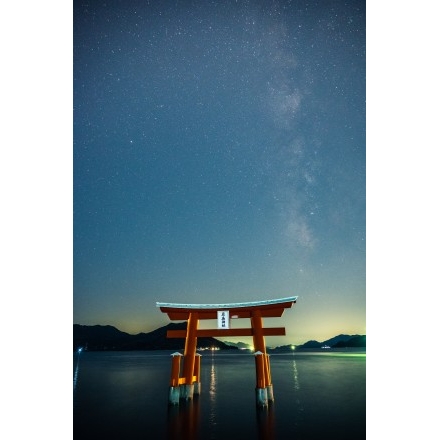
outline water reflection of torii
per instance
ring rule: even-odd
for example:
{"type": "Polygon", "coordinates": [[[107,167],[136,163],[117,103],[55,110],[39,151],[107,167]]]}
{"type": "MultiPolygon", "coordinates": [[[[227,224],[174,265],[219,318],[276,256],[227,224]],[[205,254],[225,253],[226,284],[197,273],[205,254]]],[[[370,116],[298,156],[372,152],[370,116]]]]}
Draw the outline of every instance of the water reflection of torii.
{"type": "Polygon", "coordinates": [[[271,379],[269,357],[267,353],[264,336],[282,336],[286,334],[284,327],[268,328],[263,328],[263,317],[281,317],[286,308],[291,308],[297,299],[297,295],[280,299],[238,303],[216,304],[180,304],[156,302],[157,307],[163,312],[167,314],[170,320],[188,320],[187,330],[167,330],[167,338],[185,338],[185,346],[183,358],[183,374],[180,376],[180,353],[173,353],[169,400],[170,404],[178,404],[180,399],[192,399],[193,395],[200,393],[200,356],[196,355],[197,337],[215,337],[252,336],[255,353],[256,375],[256,397],[258,406],[267,406],[268,402],[273,400],[273,387],[271,379]],[[249,318],[251,322],[251,328],[242,328],[234,329],[230,328],[230,318],[249,318]],[[218,329],[198,329],[198,321],[204,319],[218,319],[218,329]]]}

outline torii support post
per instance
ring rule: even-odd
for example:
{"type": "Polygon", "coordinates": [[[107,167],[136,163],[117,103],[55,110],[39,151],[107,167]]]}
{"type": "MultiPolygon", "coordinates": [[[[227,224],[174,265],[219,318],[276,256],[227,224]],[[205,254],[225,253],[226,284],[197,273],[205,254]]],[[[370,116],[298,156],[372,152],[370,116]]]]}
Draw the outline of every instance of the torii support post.
{"type": "Polygon", "coordinates": [[[180,366],[181,354],[177,352],[172,354],[172,365],[170,381],[169,399],[169,403],[175,405],[179,403],[180,395],[179,380],[180,370],[180,366]]]}
{"type": "Polygon", "coordinates": [[[274,400],[273,390],[273,386],[271,378],[271,374],[270,363],[269,357],[270,355],[266,353],[265,355],[266,381],[266,388],[268,400],[269,402],[273,402],[274,400]]]}
{"type": "Polygon", "coordinates": [[[201,377],[200,379],[201,371],[201,355],[197,353],[196,353],[194,369],[194,375],[195,379],[194,384],[194,395],[200,395],[201,391],[201,377]]]}
{"type": "Polygon", "coordinates": [[[271,382],[270,367],[269,358],[266,352],[266,348],[263,330],[263,320],[259,309],[252,310],[251,321],[253,333],[253,340],[255,352],[256,370],[256,394],[257,406],[266,407],[269,401],[274,401],[273,392],[273,386],[271,382]]]}
{"type": "Polygon", "coordinates": [[[194,390],[194,382],[198,380],[194,376],[195,359],[196,355],[197,342],[198,312],[191,312],[189,316],[187,327],[187,333],[185,343],[184,358],[183,373],[182,390],[181,397],[187,400],[193,398],[194,390]]]}
{"type": "Polygon", "coordinates": [[[156,303],[163,313],[167,313],[171,320],[188,320],[187,330],[168,330],[167,338],[185,338],[185,346],[183,358],[183,376],[179,378],[180,370],[180,353],[174,353],[173,358],[170,385],[170,404],[176,404],[181,399],[187,400],[192,399],[194,394],[200,394],[201,383],[200,378],[200,355],[196,354],[197,342],[197,337],[218,337],[241,336],[252,336],[255,350],[256,380],[256,392],[257,406],[266,407],[268,403],[274,400],[269,357],[267,353],[264,336],[272,336],[285,335],[285,328],[263,328],[263,317],[281,317],[285,309],[296,303],[297,296],[273,300],[223,304],[192,304],[156,303]],[[223,325],[217,329],[198,330],[198,320],[203,319],[218,319],[218,314],[225,315],[225,311],[231,318],[250,318],[252,328],[230,329],[228,325],[223,325]]]}

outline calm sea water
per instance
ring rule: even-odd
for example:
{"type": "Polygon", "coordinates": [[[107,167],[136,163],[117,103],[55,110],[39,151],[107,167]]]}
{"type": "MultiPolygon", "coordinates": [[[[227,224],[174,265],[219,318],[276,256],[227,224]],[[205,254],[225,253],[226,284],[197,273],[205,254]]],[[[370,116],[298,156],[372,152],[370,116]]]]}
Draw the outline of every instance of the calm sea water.
{"type": "Polygon", "coordinates": [[[75,353],[73,361],[73,413],[74,439],[172,440],[183,439],[221,439],[234,440],[265,439],[316,439],[331,438],[357,440],[366,439],[366,351],[332,350],[320,352],[297,352],[270,355],[271,370],[275,401],[266,409],[257,408],[255,396],[255,366],[253,353],[202,352],[201,394],[175,407],[167,405],[172,351],[107,352],[89,352],[75,353]]]}

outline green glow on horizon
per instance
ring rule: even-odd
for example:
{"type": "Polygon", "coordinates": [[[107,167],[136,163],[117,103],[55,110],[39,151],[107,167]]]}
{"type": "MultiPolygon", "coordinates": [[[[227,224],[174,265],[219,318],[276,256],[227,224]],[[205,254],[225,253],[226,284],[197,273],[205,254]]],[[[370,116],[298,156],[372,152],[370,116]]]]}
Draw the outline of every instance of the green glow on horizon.
{"type": "Polygon", "coordinates": [[[366,357],[366,353],[350,353],[336,352],[332,352],[328,353],[328,352],[324,354],[331,356],[346,357],[366,357]]]}

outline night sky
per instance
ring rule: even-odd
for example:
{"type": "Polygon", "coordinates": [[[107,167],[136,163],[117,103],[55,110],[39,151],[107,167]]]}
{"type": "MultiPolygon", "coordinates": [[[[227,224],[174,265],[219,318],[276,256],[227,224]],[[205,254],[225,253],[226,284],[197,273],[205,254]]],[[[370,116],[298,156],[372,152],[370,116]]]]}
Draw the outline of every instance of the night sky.
{"type": "MultiPolygon", "coordinates": [[[[155,305],[156,301],[191,303],[240,302],[298,296],[297,304],[278,319],[265,321],[268,326],[286,326],[287,336],[267,338],[267,345],[303,343],[311,339],[322,341],[339,334],[366,334],[366,62],[365,1],[73,1],[73,323],[88,325],[112,325],[128,333],[148,332],[170,321],[155,305]]],[[[239,322],[234,327],[246,327],[250,324],[239,322]]],[[[216,327],[215,321],[203,326],[216,327]]]]}

